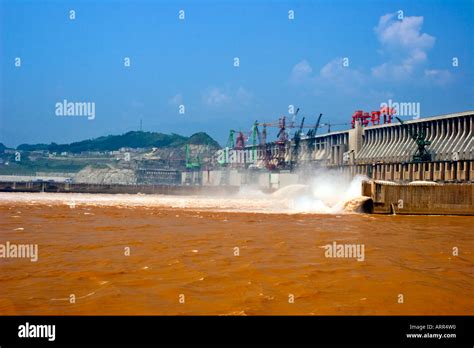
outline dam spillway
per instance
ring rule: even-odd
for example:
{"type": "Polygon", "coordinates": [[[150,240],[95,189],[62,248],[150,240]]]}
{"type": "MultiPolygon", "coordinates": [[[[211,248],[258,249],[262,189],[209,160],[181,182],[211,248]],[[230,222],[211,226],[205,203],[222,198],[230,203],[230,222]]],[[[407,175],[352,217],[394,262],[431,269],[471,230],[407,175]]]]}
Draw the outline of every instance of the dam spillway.
{"type": "Polygon", "coordinates": [[[357,123],[353,129],[327,133],[315,136],[302,138],[296,155],[293,150],[295,141],[288,141],[283,145],[276,142],[269,143],[264,146],[246,146],[247,153],[256,153],[250,160],[258,166],[262,166],[263,161],[276,162],[279,158],[283,158],[285,164],[297,163],[299,167],[323,167],[335,169],[352,174],[363,174],[375,179],[401,181],[425,180],[430,181],[457,182],[474,182],[474,110],[465,112],[455,113],[407,121],[403,123],[392,123],[363,127],[357,123]],[[413,161],[413,155],[417,150],[417,144],[409,134],[425,131],[425,139],[430,145],[426,147],[432,160],[420,162],[413,161]]]}

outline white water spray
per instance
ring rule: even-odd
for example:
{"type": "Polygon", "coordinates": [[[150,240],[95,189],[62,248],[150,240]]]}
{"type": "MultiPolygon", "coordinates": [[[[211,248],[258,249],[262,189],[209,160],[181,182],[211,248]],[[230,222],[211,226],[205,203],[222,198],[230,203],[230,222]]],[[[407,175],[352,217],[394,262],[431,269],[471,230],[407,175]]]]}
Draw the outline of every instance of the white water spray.
{"type": "Polygon", "coordinates": [[[226,196],[182,196],[160,195],[121,194],[48,193],[0,193],[0,204],[8,204],[12,202],[20,202],[25,205],[44,204],[58,204],[70,206],[72,202],[77,209],[83,206],[115,206],[120,208],[155,207],[178,209],[256,213],[277,213],[281,214],[310,213],[334,214],[353,211],[356,204],[347,204],[352,200],[361,196],[361,183],[364,177],[357,177],[351,180],[340,177],[335,174],[327,172],[315,175],[307,185],[299,184],[287,186],[273,193],[269,194],[250,188],[242,188],[238,194],[226,196]]]}
{"type": "Polygon", "coordinates": [[[352,179],[348,179],[340,176],[334,173],[326,172],[320,172],[310,181],[309,185],[292,185],[275,192],[275,195],[280,195],[280,191],[284,191],[288,201],[288,207],[292,212],[309,213],[326,213],[331,214],[344,212],[348,202],[361,197],[361,188],[364,177],[358,176],[352,179]],[[294,190],[292,186],[298,186],[294,190]]]}

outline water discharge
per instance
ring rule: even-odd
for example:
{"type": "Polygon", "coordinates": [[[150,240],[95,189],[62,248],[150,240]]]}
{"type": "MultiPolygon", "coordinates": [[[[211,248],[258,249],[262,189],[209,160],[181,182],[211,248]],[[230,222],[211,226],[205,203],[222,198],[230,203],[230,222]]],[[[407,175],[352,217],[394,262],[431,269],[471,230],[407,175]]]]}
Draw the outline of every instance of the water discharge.
{"type": "Polygon", "coordinates": [[[360,205],[356,203],[348,204],[348,202],[359,202],[360,198],[361,184],[363,177],[357,177],[352,180],[345,180],[327,174],[319,176],[311,180],[309,184],[297,184],[286,186],[272,193],[264,193],[260,190],[244,187],[236,194],[224,196],[190,196],[126,194],[90,194],[68,193],[0,193],[0,202],[22,202],[26,204],[64,204],[70,206],[85,205],[94,206],[155,207],[189,209],[229,212],[264,213],[295,214],[306,213],[315,214],[319,213],[328,214],[352,212],[360,205]]]}

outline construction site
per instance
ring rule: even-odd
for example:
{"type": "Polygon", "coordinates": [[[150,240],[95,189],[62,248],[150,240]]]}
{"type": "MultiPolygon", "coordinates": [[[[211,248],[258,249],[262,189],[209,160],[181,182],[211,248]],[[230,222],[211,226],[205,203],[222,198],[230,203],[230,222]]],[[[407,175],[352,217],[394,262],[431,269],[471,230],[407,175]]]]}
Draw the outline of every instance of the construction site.
{"type": "Polygon", "coordinates": [[[300,116],[298,108],[289,121],[285,115],[273,122],[263,122],[255,121],[249,132],[231,130],[225,147],[217,152],[210,163],[199,162],[199,153],[193,157],[187,153],[187,171],[182,173],[182,183],[200,185],[242,185],[256,183],[261,187],[277,188],[303,180],[315,170],[323,168],[337,171],[350,176],[361,174],[371,179],[405,183],[416,181],[425,181],[443,183],[469,183],[474,181],[474,134],[473,129],[474,111],[470,111],[404,121],[396,115],[396,110],[386,108],[379,111],[365,112],[361,110],[355,111],[348,124],[333,124],[324,122],[323,113],[315,117],[312,125],[306,125],[311,117],[300,116]],[[276,139],[268,141],[268,128],[276,129],[276,139]],[[331,131],[331,127],[347,125],[347,130],[331,131]]]}

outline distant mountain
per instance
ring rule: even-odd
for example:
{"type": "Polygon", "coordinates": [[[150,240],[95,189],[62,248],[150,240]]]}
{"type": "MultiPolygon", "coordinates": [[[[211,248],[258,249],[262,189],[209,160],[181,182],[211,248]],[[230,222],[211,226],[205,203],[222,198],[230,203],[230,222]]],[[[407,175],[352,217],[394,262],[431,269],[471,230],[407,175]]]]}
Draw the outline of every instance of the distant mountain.
{"type": "Polygon", "coordinates": [[[0,152],[2,152],[6,149],[8,148],[2,143],[0,143],[0,152]]]}
{"type": "Polygon", "coordinates": [[[182,136],[177,134],[166,134],[154,132],[131,131],[122,135],[113,135],[105,136],[94,139],[81,141],[68,144],[59,144],[53,143],[49,144],[36,144],[32,145],[26,144],[19,145],[17,149],[24,151],[47,150],[51,152],[68,152],[77,153],[87,151],[114,151],[123,147],[130,148],[149,148],[153,147],[162,148],[178,148],[187,144],[200,145],[208,145],[214,148],[220,148],[219,144],[205,132],[196,133],[189,137],[182,136]]]}
{"type": "Polygon", "coordinates": [[[188,138],[186,142],[187,144],[200,145],[208,145],[212,148],[220,148],[220,145],[211,137],[206,133],[204,132],[199,132],[192,135],[188,138]]]}

